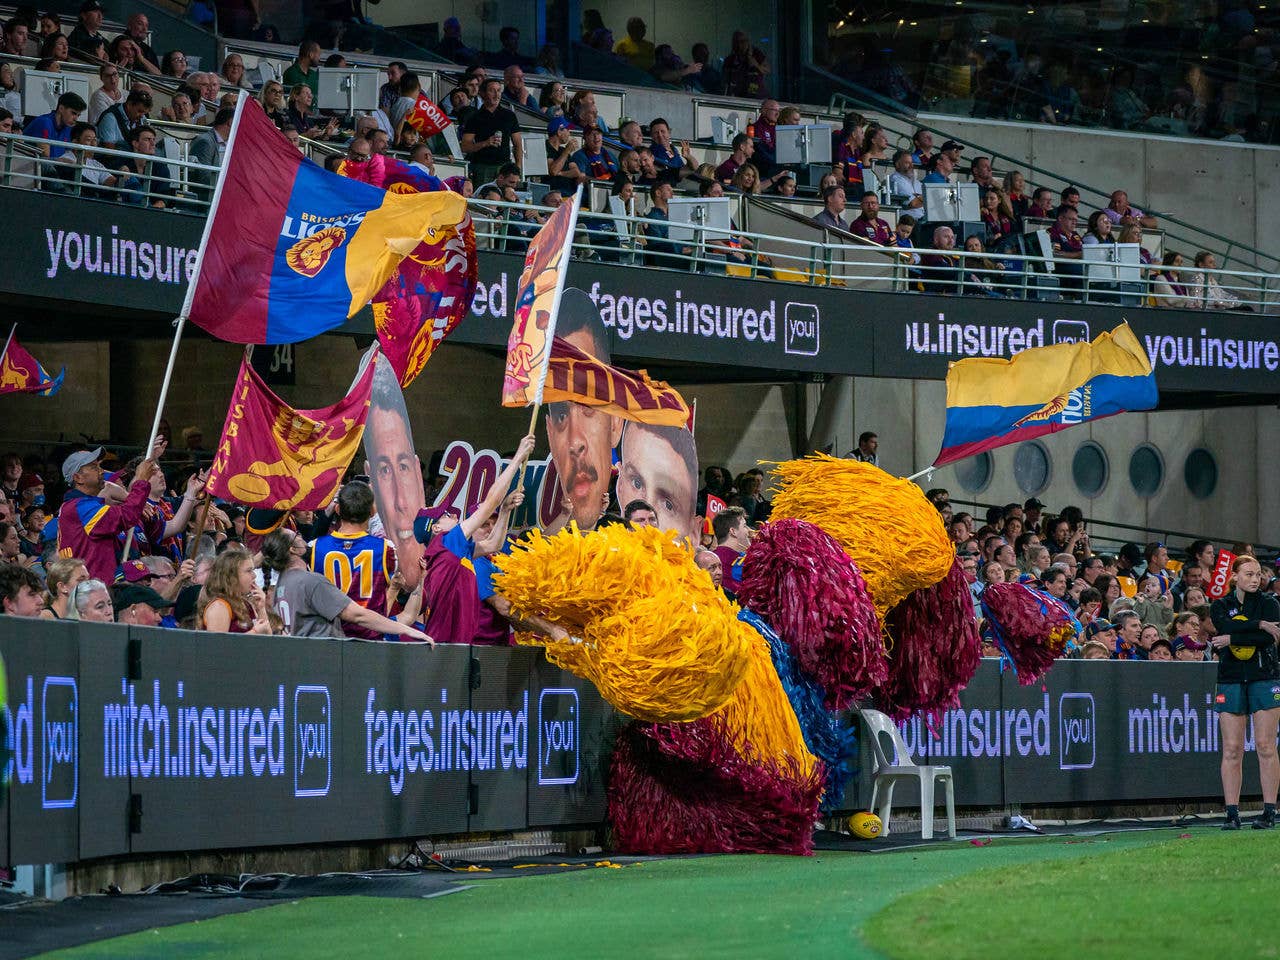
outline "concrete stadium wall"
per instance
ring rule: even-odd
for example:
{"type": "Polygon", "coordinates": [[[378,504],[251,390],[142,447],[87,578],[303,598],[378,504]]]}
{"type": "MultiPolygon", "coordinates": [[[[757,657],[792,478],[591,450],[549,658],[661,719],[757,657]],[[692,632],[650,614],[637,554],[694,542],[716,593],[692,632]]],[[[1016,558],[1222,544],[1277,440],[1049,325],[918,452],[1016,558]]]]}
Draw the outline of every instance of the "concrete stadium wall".
{"type": "MultiPolygon", "coordinates": [[[[1048,485],[1035,494],[1053,506],[1077,503],[1089,515],[1137,525],[1275,543],[1280,537],[1280,483],[1280,420],[1272,407],[1124,414],[1043,438],[1052,465],[1048,485]],[[1083,497],[1073,481],[1071,463],[1077,449],[1090,439],[1102,447],[1109,462],[1109,479],[1097,498],[1083,497]],[[1127,468],[1133,449],[1147,442],[1163,457],[1166,478],[1149,500],[1135,494],[1127,468]],[[1213,496],[1199,501],[1188,491],[1182,470],[1188,453],[1202,446],[1218,463],[1218,486],[1213,496]]],[[[5,441],[43,440],[85,433],[141,443],[149,427],[168,348],[157,340],[106,344],[28,344],[38,356],[66,358],[69,383],[55,403],[39,397],[7,396],[5,441]]],[[[406,395],[422,460],[457,438],[504,452],[513,448],[528,424],[527,413],[497,406],[502,363],[494,353],[467,346],[445,345],[406,395]]],[[[738,473],[759,461],[793,456],[796,435],[809,435],[823,385],[678,384],[687,399],[697,399],[697,436],[701,463],[721,464],[738,473]]],[[[905,477],[936,457],[944,423],[945,389],[940,381],[857,378],[834,416],[833,451],[844,455],[863,429],[879,433],[882,467],[905,477]]],[[[166,414],[176,434],[187,425],[199,425],[211,444],[220,430],[241,350],[233,345],[191,339],[184,343],[166,414]]],[[[348,384],[358,353],[350,340],[330,337],[297,346],[298,387],[280,387],[278,393],[299,407],[315,407],[331,404],[348,384]]],[[[1004,503],[1030,496],[1014,481],[1015,446],[994,450],[992,480],[983,491],[965,492],[953,465],[937,471],[931,485],[949,487],[954,498],[1004,503]]]]}

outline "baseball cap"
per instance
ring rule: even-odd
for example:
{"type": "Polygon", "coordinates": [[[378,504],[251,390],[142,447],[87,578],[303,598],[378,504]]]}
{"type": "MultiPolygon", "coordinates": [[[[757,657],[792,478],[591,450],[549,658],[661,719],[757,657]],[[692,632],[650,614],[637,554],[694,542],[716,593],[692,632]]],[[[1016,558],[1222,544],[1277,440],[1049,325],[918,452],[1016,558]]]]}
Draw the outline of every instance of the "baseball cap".
{"type": "Polygon", "coordinates": [[[90,12],[93,11],[102,12],[103,8],[101,4],[98,0],[84,0],[80,6],[80,13],[90,12]]]}
{"type": "Polygon", "coordinates": [[[1085,629],[1085,636],[1087,640],[1095,637],[1099,634],[1106,631],[1115,629],[1115,625],[1106,620],[1100,619],[1095,619],[1088,624],[1085,629]]]}
{"type": "Polygon", "coordinates": [[[65,482],[70,484],[75,473],[87,466],[98,461],[102,458],[103,447],[99,447],[93,450],[74,452],[65,459],[62,468],[62,472],[65,482]]]}
{"type": "Polygon", "coordinates": [[[431,537],[435,523],[440,519],[449,514],[457,515],[457,509],[442,505],[421,509],[414,521],[413,528],[415,539],[424,544],[428,543],[431,537]]]}
{"type": "Polygon", "coordinates": [[[1026,500],[1024,504],[1024,509],[1044,509],[1044,503],[1037,498],[1032,497],[1026,500]]]}
{"type": "Polygon", "coordinates": [[[41,476],[35,473],[29,472],[24,472],[21,477],[19,484],[19,490],[24,491],[33,487],[42,486],[44,482],[41,476]]]}
{"type": "Polygon", "coordinates": [[[547,130],[548,135],[552,135],[563,129],[567,129],[570,125],[567,119],[562,116],[557,116],[548,121],[547,130]]]}
{"type": "Polygon", "coordinates": [[[174,606],[174,602],[166,600],[152,588],[141,584],[127,583],[116,588],[113,604],[114,609],[118,612],[136,604],[146,604],[157,610],[162,610],[174,606]]]}
{"type": "Polygon", "coordinates": [[[174,618],[180,624],[195,614],[199,597],[202,590],[202,585],[194,584],[183,588],[178,594],[174,606],[174,618]]]}
{"type": "Polygon", "coordinates": [[[940,147],[941,151],[958,150],[962,151],[965,149],[963,145],[957,141],[949,139],[940,147]]]}
{"type": "Polygon", "coordinates": [[[116,582],[124,582],[132,584],[142,582],[154,576],[150,569],[140,560],[129,560],[123,565],[121,573],[116,582]]]}

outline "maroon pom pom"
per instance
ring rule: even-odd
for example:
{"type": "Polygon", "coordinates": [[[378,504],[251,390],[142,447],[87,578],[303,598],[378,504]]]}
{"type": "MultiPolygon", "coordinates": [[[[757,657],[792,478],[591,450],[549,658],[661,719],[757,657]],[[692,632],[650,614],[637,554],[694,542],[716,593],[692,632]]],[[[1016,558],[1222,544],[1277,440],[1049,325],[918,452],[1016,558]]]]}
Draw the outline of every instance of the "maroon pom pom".
{"type": "Polygon", "coordinates": [[[717,853],[778,853],[805,855],[812,853],[812,829],[823,788],[823,771],[819,763],[811,777],[744,759],[709,718],[688,723],[668,724],[629,723],[615,744],[608,789],[608,805],[614,845],[619,852],[642,854],[717,853]]]}
{"type": "Polygon", "coordinates": [[[883,692],[887,712],[901,721],[919,710],[936,716],[959,705],[958,694],[975,674],[981,660],[981,645],[971,592],[960,563],[956,561],[944,579],[931,587],[915,591],[890,611],[887,624],[893,644],[889,654],[889,677],[883,692]]]}
{"type": "Polygon", "coordinates": [[[1061,654],[1065,644],[1074,636],[1074,628],[1067,614],[1056,604],[1048,601],[1023,583],[992,583],[984,589],[982,597],[984,612],[997,630],[1004,649],[1012,661],[1021,685],[1029,685],[1039,680],[1061,654]]]}
{"type": "Polygon", "coordinates": [[[823,689],[825,705],[830,709],[842,709],[887,681],[888,669],[876,611],[865,582],[856,565],[832,537],[810,522],[785,518],[765,525],[756,535],[744,559],[742,583],[738,593],[739,602],[765,619],[788,645],[801,672],[823,689]]]}

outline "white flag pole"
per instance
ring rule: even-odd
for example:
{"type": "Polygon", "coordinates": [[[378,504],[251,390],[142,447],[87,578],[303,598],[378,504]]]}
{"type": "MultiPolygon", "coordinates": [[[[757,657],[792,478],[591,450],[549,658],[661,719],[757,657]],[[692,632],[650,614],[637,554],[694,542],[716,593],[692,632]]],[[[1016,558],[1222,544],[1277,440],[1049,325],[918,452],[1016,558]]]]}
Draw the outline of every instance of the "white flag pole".
{"type": "MultiPolygon", "coordinates": [[[[247,99],[247,92],[242,90],[238,96],[235,112],[226,148],[210,202],[210,207],[203,229],[193,270],[179,315],[174,319],[174,337],[167,363],[149,436],[143,455],[149,459],[154,449],[163,412],[176,363],[179,346],[201,273],[205,252],[222,192],[243,109],[247,99]]],[[[128,533],[121,557],[121,563],[127,561],[132,547],[134,532],[133,528],[128,533]]]]}

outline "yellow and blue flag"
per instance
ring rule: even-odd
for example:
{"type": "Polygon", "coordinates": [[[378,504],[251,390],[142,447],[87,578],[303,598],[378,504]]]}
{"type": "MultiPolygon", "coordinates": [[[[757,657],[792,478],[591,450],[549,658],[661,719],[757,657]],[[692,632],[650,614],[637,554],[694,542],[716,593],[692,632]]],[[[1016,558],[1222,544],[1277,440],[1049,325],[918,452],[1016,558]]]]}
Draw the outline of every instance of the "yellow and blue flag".
{"type": "Polygon", "coordinates": [[[401,193],[333,174],[302,156],[279,132],[255,101],[242,99],[228,143],[222,172],[206,227],[199,264],[189,286],[184,315],[218,339],[247,344],[281,344],[302,341],[339,326],[370,301],[406,257],[423,244],[457,232],[466,218],[465,198],[453,192],[401,193]]]}
{"type": "Polygon", "coordinates": [[[1025,350],[1011,358],[976,358],[957,361],[948,370],[946,418],[942,448],[933,465],[940,466],[1007,444],[1027,440],[1122,412],[1154,409],[1159,398],[1150,359],[1127,323],[1088,342],[1062,343],[1025,350]]]}

